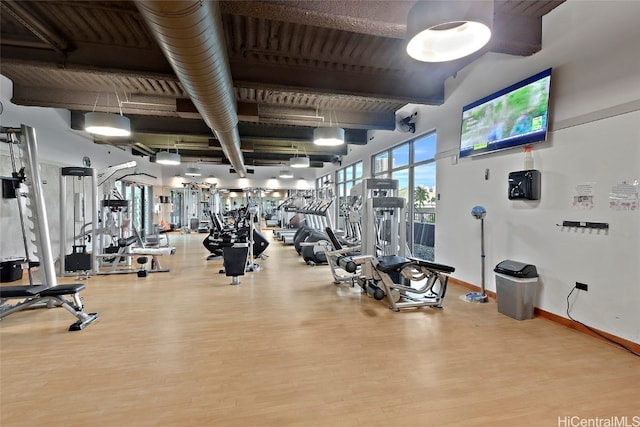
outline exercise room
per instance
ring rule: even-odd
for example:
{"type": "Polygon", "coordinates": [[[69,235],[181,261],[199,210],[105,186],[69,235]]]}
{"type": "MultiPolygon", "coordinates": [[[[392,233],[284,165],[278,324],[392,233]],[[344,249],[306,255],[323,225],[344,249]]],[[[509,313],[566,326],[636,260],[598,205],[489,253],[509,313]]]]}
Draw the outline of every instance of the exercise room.
{"type": "Polygon", "coordinates": [[[0,426],[124,426],[640,426],[640,69],[640,1],[525,0],[165,1],[0,1],[0,426]]]}

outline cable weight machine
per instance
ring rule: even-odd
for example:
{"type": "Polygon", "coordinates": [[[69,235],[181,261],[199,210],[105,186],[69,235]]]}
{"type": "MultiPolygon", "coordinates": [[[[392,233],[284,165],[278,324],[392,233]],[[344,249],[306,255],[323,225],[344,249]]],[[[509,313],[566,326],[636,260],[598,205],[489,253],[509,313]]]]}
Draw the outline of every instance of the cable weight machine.
{"type": "Polygon", "coordinates": [[[97,173],[94,169],[86,167],[65,167],[61,169],[60,180],[60,276],[68,275],[71,271],[78,274],[84,272],[84,276],[78,276],[85,279],[89,273],[96,274],[98,270],[96,260],[97,249],[98,199],[97,173]],[[71,205],[73,206],[72,230],[73,234],[71,238],[67,235],[68,218],[67,207],[71,205]],[[91,196],[89,205],[86,198],[87,192],[87,179],[91,190],[91,196]],[[69,189],[73,198],[73,204],[68,203],[69,189]],[[90,222],[87,221],[88,205],[90,209],[90,222]],[[68,249],[71,240],[71,253],[64,255],[68,249]],[[87,252],[87,243],[91,244],[91,251],[87,252]],[[79,231],[76,229],[79,223],[83,223],[79,231]],[[68,183],[69,178],[72,182],[70,190],[68,183]],[[86,230],[90,225],[91,231],[86,230]]]}

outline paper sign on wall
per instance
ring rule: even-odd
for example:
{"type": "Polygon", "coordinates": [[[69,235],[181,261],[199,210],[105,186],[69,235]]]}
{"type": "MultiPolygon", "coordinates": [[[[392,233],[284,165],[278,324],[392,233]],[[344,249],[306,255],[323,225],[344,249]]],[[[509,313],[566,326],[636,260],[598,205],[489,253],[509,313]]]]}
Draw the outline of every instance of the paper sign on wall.
{"type": "Polygon", "coordinates": [[[609,197],[610,201],[610,208],[614,210],[629,211],[633,211],[638,210],[640,199],[640,183],[639,179],[631,182],[622,181],[623,182],[613,186],[609,197]]]}
{"type": "Polygon", "coordinates": [[[575,191],[573,198],[572,206],[577,209],[581,209],[588,210],[594,208],[594,191],[595,183],[584,183],[576,186],[575,191]]]}

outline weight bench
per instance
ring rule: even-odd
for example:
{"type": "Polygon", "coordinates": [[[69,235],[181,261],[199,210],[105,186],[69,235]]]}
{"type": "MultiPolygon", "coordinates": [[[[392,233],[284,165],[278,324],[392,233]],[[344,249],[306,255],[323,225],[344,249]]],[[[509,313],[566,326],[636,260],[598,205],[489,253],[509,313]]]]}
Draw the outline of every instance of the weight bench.
{"type": "Polygon", "coordinates": [[[42,304],[49,308],[61,306],[75,316],[79,320],[68,327],[70,331],[76,331],[84,329],[87,326],[96,321],[99,317],[97,313],[84,313],[83,306],[79,293],[86,288],[84,284],[68,284],[49,287],[45,285],[33,286],[29,285],[17,286],[0,286],[0,319],[13,313],[42,304]],[[8,304],[7,301],[12,299],[20,299],[23,300],[13,305],[8,304]],[[71,300],[64,297],[71,296],[71,300]]]}

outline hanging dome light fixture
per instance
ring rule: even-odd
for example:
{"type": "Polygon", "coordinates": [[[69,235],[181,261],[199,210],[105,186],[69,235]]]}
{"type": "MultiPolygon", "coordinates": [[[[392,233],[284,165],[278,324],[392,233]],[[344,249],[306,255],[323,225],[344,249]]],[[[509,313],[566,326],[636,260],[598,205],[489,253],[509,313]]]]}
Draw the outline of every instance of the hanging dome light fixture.
{"type": "Polygon", "coordinates": [[[479,0],[457,1],[427,0],[420,0],[412,7],[407,18],[407,37],[408,43],[406,48],[408,55],[419,61],[428,62],[442,62],[455,60],[469,55],[479,50],[487,44],[490,39],[493,25],[493,1],[479,0]]]}
{"type": "Polygon", "coordinates": [[[103,136],[122,137],[130,136],[131,132],[130,119],[124,116],[112,113],[98,112],[85,113],[85,130],[90,133],[103,136]]]}
{"type": "Polygon", "coordinates": [[[181,162],[181,156],[177,152],[175,153],[167,151],[160,151],[155,154],[156,162],[157,163],[165,165],[179,165],[181,162]]]}
{"type": "Polygon", "coordinates": [[[293,178],[294,176],[293,172],[290,169],[284,168],[280,171],[279,177],[285,179],[293,178]]]}
{"type": "MultiPolygon", "coordinates": [[[[168,151],[170,150],[156,152],[155,159],[156,163],[164,165],[181,165],[181,157],[179,153],[178,154],[177,142],[174,141],[175,153],[168,151]]],[[[170,145],[170,141],[168,140],[166,145],[170,145]]]]}
{"type": "MultiPolygon", "coordinates": [[[[344,144],[345,140],[345,129],[338,126],[337,117],[334,111],[330,110],[329,113],[329,127],[316,127],[313,132],[313,144],[320,146],[338,146],[344,144]],[[333,117],[335,115],[336,120],[334,126],[333,117]]],[[[319,117],[318,110],[315,114],[319,117]]],[[[322,117],[323,121],[324,117],[322,117]]]]}
{"type": "MultiPolygon", "coordinates": [[[[119,114],[104,112],[97,112],[95,111],[99,98],[100,94],[97,95],[92,112],[85,113],[84,117],[85,123],[85,131],[96,135],[116,137],[126,137],[131,135],[131,127],[129,118],[123,116],[120,101],[116,91],[116,97],[118,102],[119,114]]],[[[107,97],[107,109],[109,107],[107,97]]]]}
{"type": "Polygon", "coordinates": [[[305,150],[303,145],[304,155],[299,157],[298,153],[298,149],[296,149],[296,153],[295,153],[294,157],[291,157],[289,162],[289,166],[293,168],[308,168],[310,165],[310,159],[306,153],[306,148],[305,150]]]}
{"type": "Polygon", "coordinates": [[[190,166],[189,168],[188,166],[185,172],[185,175],[193,177],[200,176],[202,175],[200,168],[194,166],[190,166]]]}
{"type": "Polygon", "coordinates": [[[344,144],[345,136],[345,131],[343,128],[335,127],[319,127],[314,129],[313,133],[314,143],[315,145],[324,146],[338,146],[344,144]]]}
{"type": "Polygon", "coordinates": [[[305,156],[301,156],[303,157],[292,157],[290,160],[290,167],[295,168],[308,168],[310,165],[310,161],[309,157],[305,156]]]}

